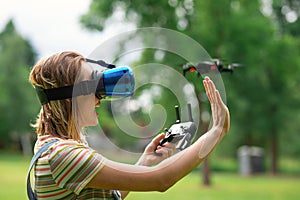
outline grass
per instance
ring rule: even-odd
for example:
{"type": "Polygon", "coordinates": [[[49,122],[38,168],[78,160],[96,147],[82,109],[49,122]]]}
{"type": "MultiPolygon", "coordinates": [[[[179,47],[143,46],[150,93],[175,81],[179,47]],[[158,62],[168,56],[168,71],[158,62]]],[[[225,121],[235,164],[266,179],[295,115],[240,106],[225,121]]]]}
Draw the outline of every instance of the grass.
{"type": "Polygon", "coordinates": [[[198,199],[205,200],[244,200],[286,200],[284,199],[293,200],[300,199],[300,195],[298,191],[300,187],[300,177],[295,178],[291,177],[278,176],[274,177],[265,175],[246,177],[242,177],[236,174],[226,173],[214,173],[212,180],[212,186],[208,187],[203,186],[201,182],[201,177],[199,177],[198,173],[192,173],[179,182],[165,193],[152,192],[144,193],[133,192],[128,196],[127,200],[149,200],[153,199],[168,200],[170,199],[177,200],[185,199],[190,200],[198,199]]]}
{"type": "Polygon", "coordinates": [[[30,158],[25,158],[24,156],[16,154],[5,152],[7,153],[1,153],[0,156],[0,199],[22,200],[27,198],[26,193],[26,181],[27,171],[29,167],[30,162],[30,158]]]}
{"type": "MultiPolygon", "coordinates": [[[[212,175],[212,186],[206,187],[202,185],[202,179],[198,171],[194,171],[171,188],[166,193],[152,192],[143,193],[139,192],[131,192],[126,199],[129,200],[151,200],[156,199],[165,200],[170,199],[177,200],[182,199],[191,200],[195,199],[208,200],[220,199],[225,200],[229,199],[232,200],[254,200],[286,200],[300,199],[300,195],[299,191],[300,185],[300,178],[299,174],[290,173],[278,176],[262,175],[243,177],[235,173],[213,172],[212,175]]],[[[30,159],[18,154],[0,152],[0,199],[4,199],[17,200],[26,199],[26,178],[29,165],[30,159]]],[[[283,163],[289,163],[289,166],[295,166],[294,161],[289,160],[283,163]]],[[[231,164],[227,162],[226,166],[230,166],[231,164]]]]}

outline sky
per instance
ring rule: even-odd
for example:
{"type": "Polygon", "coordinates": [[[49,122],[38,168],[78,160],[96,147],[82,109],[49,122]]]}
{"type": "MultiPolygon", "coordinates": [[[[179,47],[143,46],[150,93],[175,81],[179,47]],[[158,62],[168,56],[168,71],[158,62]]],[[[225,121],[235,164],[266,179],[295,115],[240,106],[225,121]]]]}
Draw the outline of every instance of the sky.
{"type": "Polygon", "coordinates": [[[119,32],[133,27],[127,27],[124,23],[116,21],[116,23],[107,27],[103,32],[92,32],[85,29],[79,22],[80,16],[88,12],[89,7],[91,0],[21,0],[0,0],[0,33],[10,18],[13,19],[17,30],[24,37],[29,40],[37,52],[38,54],[38,58],[49,56],[55,53],[67,50],[73,50],[87,56],[98,46],[103,42],[119,32]]]}

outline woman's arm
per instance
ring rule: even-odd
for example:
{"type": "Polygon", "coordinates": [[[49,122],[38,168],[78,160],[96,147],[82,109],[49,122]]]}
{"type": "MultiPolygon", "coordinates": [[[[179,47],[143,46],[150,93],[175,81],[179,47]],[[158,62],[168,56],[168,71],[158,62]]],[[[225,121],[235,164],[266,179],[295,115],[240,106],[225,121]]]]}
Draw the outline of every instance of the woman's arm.
{"type": "Polygon", "coordinates": [[[213,120],[213,125],[211,129],[197,140],[194,144],[184,150],[173,156],[152,167],[122,164],[108,160],[105,161],[105,165],[101,171],[92,179],[88,185],[88,187],[102,189],[115,189],[129,191],[165,191],[183,177],[195,168],[214,148],[218,144],[225,134],[229,130],[230,122],[229,112],[222,100],[212,81],[207,76],[203,82],[211,105],[213,120]]]}
{"type": "MultiPolygon", "coordinates": [[[[151,166],[155,165],[159,163],[163,160],[173,155],[176,149],[177,143],[166,143],[162,146],[159,146],[160,141],[165,138],[165,133],[164,133],[157,135],[147,146],[142,155],[136,164],[136,165],[145,166],[151,166]]],[[[121,195],[124,200],[127,195],[128,195],[130,191],[120,191],[121,195]]]]}

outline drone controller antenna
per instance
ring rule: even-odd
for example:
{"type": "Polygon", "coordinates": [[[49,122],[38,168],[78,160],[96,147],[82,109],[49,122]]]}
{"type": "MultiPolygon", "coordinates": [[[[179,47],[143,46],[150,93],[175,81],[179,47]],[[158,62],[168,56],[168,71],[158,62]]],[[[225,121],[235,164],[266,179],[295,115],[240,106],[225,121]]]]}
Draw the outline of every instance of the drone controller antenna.
{"type": "Polygon", "coordinates": [[[186,104],[188,105],[188,111],[189,121],[193,122],[194,121],[192,115],[191,104],[190,103],[186,104]]]}
{"type": "Polygon", "coordinates": [[[179,106],[177,104],[175,107],[176,115],[176,117],[177,119],[175,123],[177,124],[181,122],[179,110],[179,106]]]}

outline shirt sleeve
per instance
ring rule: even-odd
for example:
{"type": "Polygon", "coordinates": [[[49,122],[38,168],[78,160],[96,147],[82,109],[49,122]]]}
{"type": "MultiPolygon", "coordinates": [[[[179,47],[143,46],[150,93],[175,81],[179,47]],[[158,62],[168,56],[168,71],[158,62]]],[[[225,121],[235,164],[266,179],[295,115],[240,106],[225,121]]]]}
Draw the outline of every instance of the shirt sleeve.
{"type": "Polygon", "coordinates": [[[99,154],[90,148],[80,144],[76,142],[60,142],[52,148],[53,149],[49,155],[49,163],[53,178],[59,187],[64,188],[73,192],[78,195],[86,186],[90,181],[104,166],[103,157],[99,154]]]}

